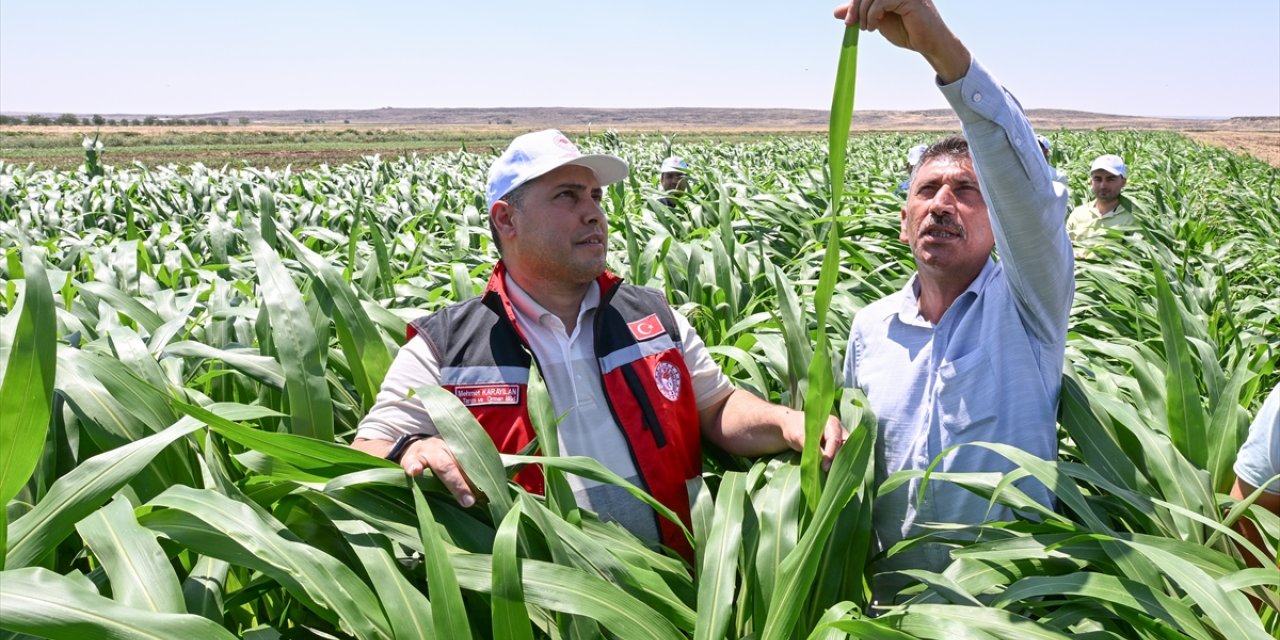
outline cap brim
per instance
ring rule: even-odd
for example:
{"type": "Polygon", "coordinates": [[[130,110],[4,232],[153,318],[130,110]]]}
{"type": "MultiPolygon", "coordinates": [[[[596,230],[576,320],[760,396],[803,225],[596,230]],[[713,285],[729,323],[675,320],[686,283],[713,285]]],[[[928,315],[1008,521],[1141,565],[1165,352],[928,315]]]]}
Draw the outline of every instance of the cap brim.
{"type": "Polygon", "coordinates": [[[602,187],[622,181],[628,176],[629,168],[624,160],[610,155],[602,154],[586,154],[557,166],[572,165],[583,166],[592,170],[602,187]]]}

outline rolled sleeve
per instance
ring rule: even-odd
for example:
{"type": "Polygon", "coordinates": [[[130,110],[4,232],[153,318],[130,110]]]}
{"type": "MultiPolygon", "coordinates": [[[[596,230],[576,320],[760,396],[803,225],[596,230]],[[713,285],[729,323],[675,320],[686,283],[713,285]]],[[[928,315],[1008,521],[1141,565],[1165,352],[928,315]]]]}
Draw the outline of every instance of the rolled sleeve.
{"type": "Polygon", "coordinates": [[[682,337],[683,353],[686,366],[690,372],[697,405],[699,412],[724,400],[734,390],[734,386],[711,356],[704,343],[685,317],[678,312],[674,312],[677,327],[682,337]]]}
{"type": "Polygon", "coordinates": [[[419,386],[438,384],[440,379],[439,365],[429,345],[423,339],[411,339],[398,353],[384,379],[374,405],[358,425],[356,437],[373,440],[395,440],[403,435],[414,433],[438,433],[433,422],[420,400],[411,393],[419,386]]]}

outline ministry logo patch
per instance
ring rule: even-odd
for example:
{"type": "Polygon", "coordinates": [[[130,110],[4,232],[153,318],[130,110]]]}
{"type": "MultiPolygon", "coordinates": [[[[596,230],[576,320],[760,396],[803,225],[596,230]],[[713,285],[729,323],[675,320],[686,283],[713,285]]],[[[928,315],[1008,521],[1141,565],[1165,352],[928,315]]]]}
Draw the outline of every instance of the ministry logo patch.
{"type": "Polygon", "coordinates": [[[654,375],[655,383],[660,393],[669,401],[674,402],[678,400],[681,391],[682,383],[682,377],[678,368],[673,364],[666,362],[660,362],[655,369],[654,375]]]}

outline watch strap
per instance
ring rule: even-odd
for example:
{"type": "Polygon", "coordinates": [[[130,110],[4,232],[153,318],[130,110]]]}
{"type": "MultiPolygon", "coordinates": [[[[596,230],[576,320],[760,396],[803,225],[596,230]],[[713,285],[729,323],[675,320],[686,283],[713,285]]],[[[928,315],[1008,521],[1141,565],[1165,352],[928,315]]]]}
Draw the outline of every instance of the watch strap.
{"type": "Polygon", "coordinates": [[[395,442],[389,452],[386,454],[385,459],[398,463],[405,452],[412,443],[432,437],[432,434],[420,433],[412,433],[400,436],[395,442]]]}

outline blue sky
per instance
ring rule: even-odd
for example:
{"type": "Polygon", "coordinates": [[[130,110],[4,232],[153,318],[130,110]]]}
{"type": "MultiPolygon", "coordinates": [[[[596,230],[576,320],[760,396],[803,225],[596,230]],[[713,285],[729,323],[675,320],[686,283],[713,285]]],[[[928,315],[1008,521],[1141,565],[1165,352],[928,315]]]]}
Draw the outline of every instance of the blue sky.
{"type": "MultiPolygon", "coordinates": [[[[0,0],[0,111],[190,114],[239,109],[426,107],[829,107],[842,25],[830,17],[835,0],[618,3],[580,0],[361,2],[271,0],[206,2],[40,0],[0,0]]],[[[1280,114],[1280,1],[1032,1],[936,0],[955,32],[1028,108],[1060,108],[1129,115],[1218,117],[1280,114]]],[[[891,47],[876,34],[862,34],[856,109],[945,109],[926,64],[916,54],[891,47]]]]}

